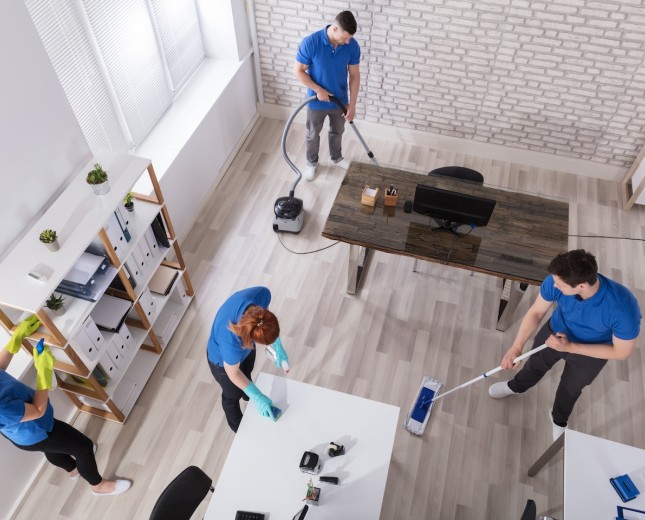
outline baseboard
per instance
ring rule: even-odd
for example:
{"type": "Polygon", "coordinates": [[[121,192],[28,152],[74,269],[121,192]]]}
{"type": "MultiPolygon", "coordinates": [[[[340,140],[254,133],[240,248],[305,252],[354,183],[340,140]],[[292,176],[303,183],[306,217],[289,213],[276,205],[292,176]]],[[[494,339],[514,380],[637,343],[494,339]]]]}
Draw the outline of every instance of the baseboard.
{"type": "MultiPolygon", "coordinates": [[[[400,141],[442,150],[455,151],[484,158],[494,159],[589,177],[615,181],[620,181],[627,172],[627,168],[603,164],[587,160],[564,157],[556,155],[492,144],[466,139],[447,136],[417,130],[400,128],[389,125],[356,120],[357,126],[365,137],[371,137],[400,141]]],[[[258,106],[260,115],[269,118],[286,120],[292,113],[292,108],[267,103],[263,103],[258,106]]],[[[302,110],[293,121],[304,124],[307,110],[302,110]]]]}

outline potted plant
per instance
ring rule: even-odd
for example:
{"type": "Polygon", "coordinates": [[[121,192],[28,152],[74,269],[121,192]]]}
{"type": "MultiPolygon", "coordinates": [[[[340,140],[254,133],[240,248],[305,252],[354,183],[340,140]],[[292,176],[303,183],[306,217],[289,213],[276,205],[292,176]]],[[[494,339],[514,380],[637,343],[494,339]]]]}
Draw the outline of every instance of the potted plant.
{"type": "Polygon", "coordinates": [[[128,212],[133,212],[134,210],[134,201],[133,194],[132,192],[128,192],[124,198],[123,203],[128,212]]]}
{"type": "Polygon", "coordinates": [[[65,310],[64,303],[65,298],[62,296],[57,296],[53,292],[48,299],[45,304],[48,309],[52,310],[54,314],[59,316],[64,314],[65,310]]]}
{"type": "Polygon", "coordinates": [[[52,251],[59,251],[59,246],[57,232],[51,229],[45,229],[40,233],[39,240],[44,243],[46,247],[52,251]]]}
{"type": "Polygon", "coordinates": [[[88,173],[86,178],[86,182],[91,185],[93,189],[95,194],[100,195],[105,194],[109,192],[108,176],[99,163],[94,163],[94,169],[88,173]]]}

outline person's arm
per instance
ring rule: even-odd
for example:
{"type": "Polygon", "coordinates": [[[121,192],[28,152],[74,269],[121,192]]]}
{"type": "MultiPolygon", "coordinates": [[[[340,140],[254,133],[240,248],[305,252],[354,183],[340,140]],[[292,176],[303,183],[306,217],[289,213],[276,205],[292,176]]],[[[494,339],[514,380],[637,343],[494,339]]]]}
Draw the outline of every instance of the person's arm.
{"type": "Polygon", "coordinates": [[[13,358],[13,354],[12,354],[7,350],[6,349],[2,349],[1,351],[0,349],[0,370],[6,370],[8,367],[10,363],[13,358]]]}
{"type": "Polygon", "coordinates": [[[240,369],[240,363],[233,365],[229,365],[225,362],[222,362],[226,373],[230,380],[239,388],[243,390],[249,385],[250,381],[243,373],[240,369]]]}
{"type": "Polygon", "coordinates": [[[347,112],[344,117],[349,122],[353,121],[355,116],[357,99],[360,83],[360,75],[359,64],[354,65],[349,65],[348,69],[349,73],[349,86],[350,96],[349,103],[346,108],[347,112]]]}
{"type": "Polygon", "coordinates": [[[316,83],[311,79],[310,75],[306,72],[309,66],[296,61],[294,65],[294,75],[302,85],[312,90],[316,93],[318,100],[328,102],[329,98],[332,94],[316,83]]]}
{"type": "Polygon", "coordinates": [[[555,350],[577,354],[600,359],[626,360],[632,353],[636,344],[637,338],[629,340],[623,340],[612,336],[613,345],[605,344],[585,344],[570,342],[567,337],[556,333],[548,338],[546,342],[547,346],[555,350]]]}
{"type": "Polygon", "coordinates": [[[36,420],[42,417],[46,413],[48,402],[48,390],[37,390],[35,393],[34,398],[32,403],[25,403],[25,410],[24,415],[20,422],[24,422],[36,420]]]}
{"type": "Polygon", "coordinates": [[[513,368],[513,360],[521,354],[525,344],[529,338],[537,329],[544,317],[551,307],[553,303],[546,300],[539,293],[537,298],[524,317],[521,324],[515,339],[513,343],[502,359],[501,366],[505,369],[513,368]]]}

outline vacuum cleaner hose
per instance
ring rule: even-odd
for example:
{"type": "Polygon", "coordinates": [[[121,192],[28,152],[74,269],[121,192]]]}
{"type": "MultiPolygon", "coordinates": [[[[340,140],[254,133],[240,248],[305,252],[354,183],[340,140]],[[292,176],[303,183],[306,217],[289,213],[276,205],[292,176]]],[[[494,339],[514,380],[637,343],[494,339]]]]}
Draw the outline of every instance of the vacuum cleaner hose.
{"type": "MultiPolygon", "coordinates": [[[[290,199],[294,197],[295,189],[302,177],[301,173],[289,157],[286,150],[286,140],[291,125],[293,121],[302,108],[312,101],[316,100],[318,96],[314,95],[308,98],[307,98],[295,109],[286,122],[283,132],[281,142],[282,153],[284,158],[287,163],[296,174],[297,178],[291,187],[289,195],[290,199]]],[[[378,163],[375,158],[373,153],[352,121],[350,124],[359,140],[366,151],[369,158],[378,166],[378,163]]],[[[344,104],[337,98],[333,96],[330,96],[330,101],[334,103],[346,114],[347,110],[344,104]]]]}

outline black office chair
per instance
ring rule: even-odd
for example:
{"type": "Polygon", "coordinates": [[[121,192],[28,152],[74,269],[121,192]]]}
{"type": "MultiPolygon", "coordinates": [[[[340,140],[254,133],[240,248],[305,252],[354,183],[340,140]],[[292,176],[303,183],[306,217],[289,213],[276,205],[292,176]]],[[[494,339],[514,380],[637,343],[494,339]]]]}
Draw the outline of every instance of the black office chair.
{"type": "Polygon", "coordinates": [[[212,479],[199,468],[195,466],[189,466],[178,475],[164,490],[158,499],[154,507],[150,516],[150,520],[189,520],[209,491],[214,491],[212,484],[212,479]]]}
{"type": "Polygon", "coordinates": [[[525,508],[520,519],[521,520],[536,520],[537,514],[536,504],[533,500],[529,499],[526,504],[525,508]]]}
{"type": "MultiPolygon", "coordinates": [[[[471,181],[482,185],[485,179],[481,173],[469,168],[461,166],[447,166],[445,167],[437,168],[430,171],[427,175],[433,175],[449,177],[457,179],[471,181]]],[[[413,268],[413,272],[417,272],[418,261],[415,257],[413,268]]],[[[471,277],[475,272],[471,272],[471,277]]]]}
{"type": "Polygon", "coordinates": [[[484,178],[482,174],[469,168],[460,166],[446,166],[429,171],[428,175],[436,175],[471,181],[476,183],[483,184],[484,178]]]}

